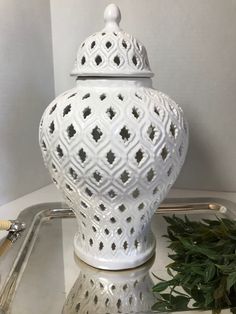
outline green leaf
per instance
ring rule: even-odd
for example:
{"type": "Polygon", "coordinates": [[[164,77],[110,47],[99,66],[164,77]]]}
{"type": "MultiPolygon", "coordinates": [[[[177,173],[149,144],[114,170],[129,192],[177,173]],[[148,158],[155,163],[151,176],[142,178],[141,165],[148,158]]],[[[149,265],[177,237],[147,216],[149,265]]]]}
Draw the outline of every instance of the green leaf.
{"type": "Polygon", "coordinates": [[[157,284],[152,288],[153,292],[161,292],[165,290],[170,286],[170,282],[168,281],[164,281],[166,282],[161,282],[157,284]]]}
{"type": "Polygon", "coordinates": [[[231,287],[235,285],[236,283],[236,271],[231,273],[230,273],[228,277],[227,278],[227,291],[230,291],[231,287]]]}
{"type": "Polygon", "coordinates": [[[177,238],[178,238],[181,243],[184,247],[184,248],[188,249],[192,249],[194,248],[194,244],[192,243],[191,243],[190,239],[178,236],[177,238]]]}
{"type": "Polygon", "coordinates": [[[182,296],[172,296],[173,298],[172,302],[174,303],[175,307],[175,309],[180,310],[187,310],[188,308],[188,304],[190,300],[189,298],[182,296]]]}
{"type": "Polygon", "coordinates": [[[151,307],[152,311],[159,311],[161,312],[166,311],[168,310],[165,302],[161,302],[159,301],[157,302],[151,307]]]}
{"type": "Polygon", "coordinates": [[[209,263],[206,268],[205,271],[205,282],[208,282],[214,278],[216,272],[216,268],[214,264],[213,263],[209,263]]]}
{"type": "Polygon", "coordinates": [[[164,293],[160,294],[160,297],[166,301],[169,301],[171,297],[171,294],[169,293],[164,293]]]}
{"type": "Polygon", "coordinates": [[[208,292],[210,293],[205,294],[205,302],[204,306],[207,307],[209,307],[210,304],[212,304],[214,300],[212,291],[208,292]]]}

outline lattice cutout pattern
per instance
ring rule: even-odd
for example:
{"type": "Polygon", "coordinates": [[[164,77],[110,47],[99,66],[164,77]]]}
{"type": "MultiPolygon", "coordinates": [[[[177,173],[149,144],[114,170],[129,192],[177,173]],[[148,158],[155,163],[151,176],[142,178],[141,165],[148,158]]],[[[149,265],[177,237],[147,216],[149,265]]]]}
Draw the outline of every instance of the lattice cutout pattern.
{"type": "Polygon", "coordinates": [[[121,73],[123,76],[129,74],[144,76],[152,76],[146,50],[142,43],[131,35],[123,31],[114,32],[110,31],[101,31],[90,36],[80,45],[72,74],[75,75],[94,75],[98,74],[109,75],[121,73]]]}
{"type": "Polygon", "coordinates": [[[62,190],[68,203],[77,214],[79,227],[76,239],[76,248],[89,258],[106,258],[110,260],[127,260],[127,256],[135,259],[138,255],[150,251],[154,244],[154,240],[149,228],[152,215],[176,179],[183,164],[187,150],[188,138],[188,129],[183,117],[183,113],[179,106],[167,96],[162,93],[144,87],[125,89],[116,88],[92,89],[78,86],[74,89],[63,94],[55,99],[46,110],[40,124],[40,144],[45,162],[57,187],[62,190]]]}
{"type": "Polygon", "coordinates": [[[154,284],[148,272],[151,265],[148,262],[147,266],[123,273],[123,275],[119,273],[113,273],[111,277],[108,272],[100,271],[99,273],[94,269],[88,266],[84,265],[78,277],[67,298],[61,314],[76,314],[74,313],[92,314],[96,313],[107,314],[130,313],[132,308],[132,313],[150,313],[152,305],[155,303],[155,296],[151,291],[154,284]]]}

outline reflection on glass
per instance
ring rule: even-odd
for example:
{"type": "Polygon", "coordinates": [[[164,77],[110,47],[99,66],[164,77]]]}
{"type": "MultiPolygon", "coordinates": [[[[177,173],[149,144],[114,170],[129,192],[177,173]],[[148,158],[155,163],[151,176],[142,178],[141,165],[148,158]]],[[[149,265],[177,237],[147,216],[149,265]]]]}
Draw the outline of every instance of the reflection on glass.
{"type": "Polygon", "coordinates": [[[76,313],[89,314],[99,314],[132,313],[138,313],[142,312],[150,314],[151,308],[155,301],[155,298],[152,292],[153,282],[149,274],[149,270],[153,263],[153,257],[150,261],[140,267],[131,270],[121,271],[107,271],[99,270],[89,266],[82,262],[78,261],[81,271],[74,285],[69,293],[62,312],[64,314],[72,314],[76,313]]]}

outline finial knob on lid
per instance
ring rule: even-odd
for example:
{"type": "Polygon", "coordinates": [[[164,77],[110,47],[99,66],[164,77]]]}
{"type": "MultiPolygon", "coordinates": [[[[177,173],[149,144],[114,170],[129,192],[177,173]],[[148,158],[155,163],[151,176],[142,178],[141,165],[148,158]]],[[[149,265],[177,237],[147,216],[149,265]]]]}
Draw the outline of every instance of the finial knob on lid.
{"type": "Polygon", "coordinates": [[[121,15],[119,7],[115,4],[109,4],[106,8],[104,12],[104,20],[106,24],[105,29],[107,30],[111,30],[109,29],[115,30],[119,29],[119,24],[121,20],[121,15]]]}

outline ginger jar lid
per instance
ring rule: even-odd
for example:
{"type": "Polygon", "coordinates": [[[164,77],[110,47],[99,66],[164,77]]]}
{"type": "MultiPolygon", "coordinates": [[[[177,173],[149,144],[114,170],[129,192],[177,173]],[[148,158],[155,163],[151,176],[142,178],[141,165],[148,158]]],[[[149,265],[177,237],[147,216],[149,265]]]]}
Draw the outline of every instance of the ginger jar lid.
{"type": "Polygon", "coordinates": [[[151,71],[146,50],[146,49],[142,43],[131,35],[120,29],[119,25],[121,18],[121,14],[119,8],[114,4],[110,4],[105,8],[104,17],[105,25],[104,29],[88,37],[79,47],[73,71],[71,73],[72,76],[94,76],[127,77],[151,77],[154,75],[151,71]]]}

